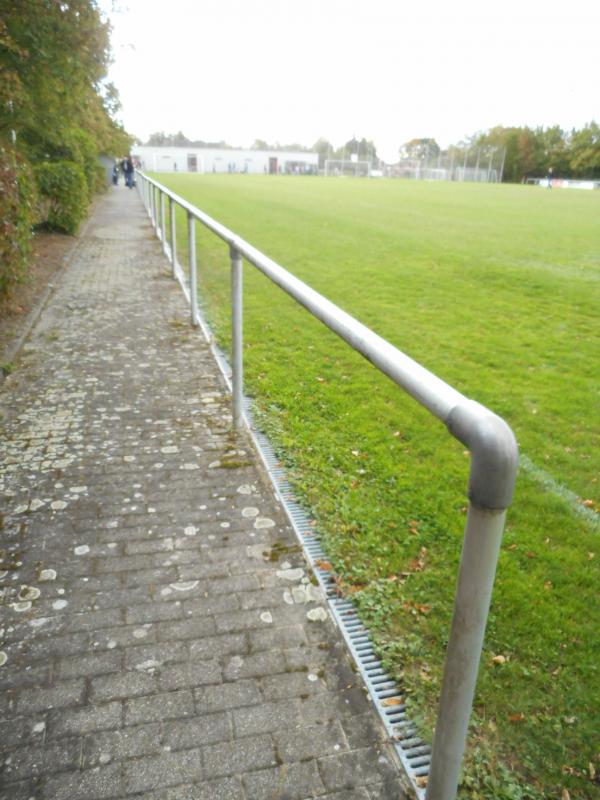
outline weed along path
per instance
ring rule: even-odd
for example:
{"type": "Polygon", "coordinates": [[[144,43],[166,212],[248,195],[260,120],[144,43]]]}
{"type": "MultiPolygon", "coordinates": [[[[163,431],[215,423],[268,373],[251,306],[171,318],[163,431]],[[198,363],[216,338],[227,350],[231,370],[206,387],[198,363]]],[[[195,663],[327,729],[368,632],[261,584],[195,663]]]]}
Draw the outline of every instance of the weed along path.
{"type": "Polygon", "coordinates": [[[344,644],[325,610],[324,604],[247,437],[231,435],[230,401],[206,343],[188,324],[188,313],[136,194],[118,186],[100,202],[60,282],[0,390],[2,448],[0,453],[2,638],[0,648],[3,768],[0,797],[7,800],[108,800],[112,798],[242,800],[325,798],[332,800],[396,800],[405,796],[396,756],[345,653],[344,644]]]}

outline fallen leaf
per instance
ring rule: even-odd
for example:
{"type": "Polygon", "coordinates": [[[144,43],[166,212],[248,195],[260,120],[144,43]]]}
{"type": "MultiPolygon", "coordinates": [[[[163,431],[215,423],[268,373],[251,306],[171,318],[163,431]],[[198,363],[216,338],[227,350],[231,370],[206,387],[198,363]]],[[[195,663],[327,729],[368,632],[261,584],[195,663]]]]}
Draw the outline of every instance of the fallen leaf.
{"type": "Polygon", "coordinates": [[[590,779],[590,780],[594,781],[596,776],[596,771],[594,766],[592,762],[588,762],[588,768],[590,779]]]}
{"type": "Polygon", "coordinates": [[[591,499],[585,499],[587,500],[583,500],[582,503],[585,507],[590,508],[594,508],[595,504],[593,500],[591,499]]]}
{"type": "Polygon", "coordinates": [[[383,701],[382,705],[387,707],[391,706],[395,706],[402,705],[404,701],[403,700],[402,698],[392,697],[393,698],[388,698],[383,701]]]}
{"type": "Polygon", "coordinates": [[[529,558],[535,558],[536,556],[536,554],[534,552],[530,551],[526,553],[526,556],[529,558]]]}
{"type": "Polygon", "coordinates": [[[521,722],[525,720],[525,718],[524,714],[520,713],[515,713],[517,714],[513,714],[509,715],[509,721],[514,723],[521,722]]]}
{"type": "Polygon", "coordinates": [[[314,565],[321,569],[327,571],[331,571],[333,568],[330,562],[322,560],[316,560],[314,565]]]}
{"type": "Polygon", "coordinates": [[[553,587],[552,581],[546,581],[544,584],[544,588],[547,590],[551,590],[553,587]]]}
{"type": "Polygon", "coordinates": [[[595,556],[595,553],[593,552],[588,552],[588,560],[592,560],[595,556]]]}
{"type": "Polygon", "coordinates": [[[416,780],[417,786],[421,788],[425,788],[427,785],[428,780],[427,776],[420,776],[422,777],[417,777],[416,780]]]}
{"type": "Polygon", "coordinates": [[[507,658],[503,655],[499,654],[501,655],[497,655],[492,658],[492,663],[496,664],[501,665],[505,664],[507,662],[507,658]]]}
{"type": "Polygon", "coordinates": [[[561,800],[570,800],[570,795],[567,789],[563,789],[561,795],[561,800]]]}
{"type": "Polygon", "coordinates": [[[516,544],[512,544],[506,548],[510,551],[517,549],[518,547],[518,545],[516,544]]]}
{"type": "Polygon", "coordinates": [[[321,377],[317,377],[316,380],[321,383],[324,383],[325,381],[325,379],[321,377]]]}

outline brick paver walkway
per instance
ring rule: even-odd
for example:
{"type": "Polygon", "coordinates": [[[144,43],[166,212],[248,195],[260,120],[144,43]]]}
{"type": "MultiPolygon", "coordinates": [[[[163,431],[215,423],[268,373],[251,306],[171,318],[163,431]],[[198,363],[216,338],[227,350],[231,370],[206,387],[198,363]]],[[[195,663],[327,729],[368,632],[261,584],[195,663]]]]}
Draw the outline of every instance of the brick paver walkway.
{"type": "Polygon", "coordinates": [[[320,797],[330,800],[379,800],[403,797],[395,758],[330,620],[310,622],[307,611],[324,605],[318,592],[290,593],[291,587],[309,587],[306,566],[247,438],[231,435],[229,404],[216,366],[202,337],[189,327],[186,308],[136,194],[119,186],[103,198],[76,246],[71,263],[19,357],[17,368],[0,389],[1,687],[2,799],[91,800],[102,798],[146,798],[153,800],[286,800],[320,797]]]}

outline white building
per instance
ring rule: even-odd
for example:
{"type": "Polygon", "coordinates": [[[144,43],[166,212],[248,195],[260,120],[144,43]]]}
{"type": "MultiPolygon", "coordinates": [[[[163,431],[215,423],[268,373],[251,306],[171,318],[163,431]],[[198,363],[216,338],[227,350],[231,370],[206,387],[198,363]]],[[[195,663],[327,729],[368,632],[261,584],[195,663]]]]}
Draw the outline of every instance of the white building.
{"type": "Polygon", "coordinates": [[[253,150],[160,146],[136,146],[132,152],[133,159],[141,163],[142,169],[151,172],[245,173],[262,174],[318,174],[318,154],[313,152],[303,152],[268,150],[253,150]]]}

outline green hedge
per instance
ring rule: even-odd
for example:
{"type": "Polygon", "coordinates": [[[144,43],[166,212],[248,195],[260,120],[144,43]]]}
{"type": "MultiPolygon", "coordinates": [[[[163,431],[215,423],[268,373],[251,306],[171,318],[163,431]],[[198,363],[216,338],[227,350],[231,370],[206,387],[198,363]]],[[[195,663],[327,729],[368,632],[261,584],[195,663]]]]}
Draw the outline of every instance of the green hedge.
{"type": "Polygon", "coordinates": [[[88,207],[90,193],[86,176],[81,166],[74,162],[68,161],[38,163],[35,168],[35,173],[41,198],[40,210],[41,221],[51,228],[70,234],[75,234],[86,215],[88,207]]]}
{"type": "Polygon", "coordinates": [[[0,144],[0,296],[6,293],[10,286],[22,279],[26,271],[31,250],[32,228],[36,221],[37,200],[35,186],[29,165],[10,146],[0,144]]]}

